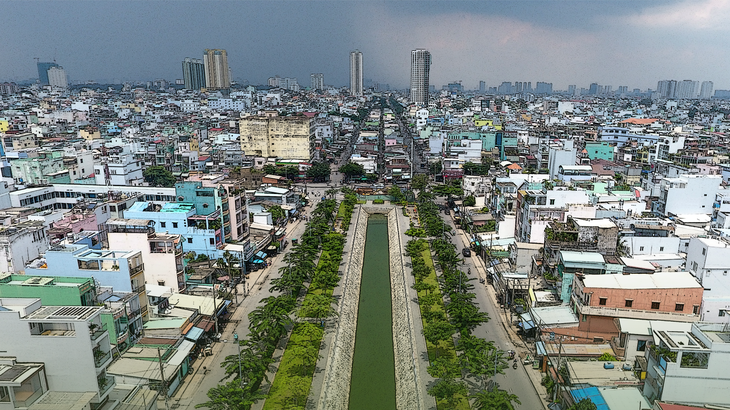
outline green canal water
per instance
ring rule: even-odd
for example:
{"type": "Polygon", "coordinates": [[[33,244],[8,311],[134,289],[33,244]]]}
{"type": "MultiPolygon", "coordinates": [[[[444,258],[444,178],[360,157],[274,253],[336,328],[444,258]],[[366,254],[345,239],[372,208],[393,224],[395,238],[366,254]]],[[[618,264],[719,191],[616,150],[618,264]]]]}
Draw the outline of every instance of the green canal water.
{"type": "Polygon", "coordinates": [[[387,216],[374,213],[368,220],[359,302],[355,349],[353,360],[349,401],[349,410],[365,409],[395,410],[395,381],[394,354],[392,332],[392,321],[387,216]]]}

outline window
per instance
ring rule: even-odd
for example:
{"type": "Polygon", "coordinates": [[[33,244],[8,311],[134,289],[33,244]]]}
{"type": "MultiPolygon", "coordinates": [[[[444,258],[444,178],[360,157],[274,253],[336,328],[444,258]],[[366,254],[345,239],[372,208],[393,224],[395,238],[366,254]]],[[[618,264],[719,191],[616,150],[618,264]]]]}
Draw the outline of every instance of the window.
{"type": "Polygon", "coordinates": [[[658,310],[660,307],[660,302],[655,302],[657,301],[653,302],[652,301],[651,308],[651,309],[658,310]]]}
{"type": "Polygon", "coordinates": [[[160,224],[161,228],[165,228],[166,226],[166,222],[161,222],[160,224]]]}
{"type": "Polygon", "coordinates": [[[0,402],[10,402],[10,400],[9,391],[7,387],[1,386],[0,387],[0,402]]]}
{"type": "Polygon", "coordinates": [[[700,306],[698,305],[693,305],[693,314],[699,314],[699,310],[700,306]]]}
{"type": "Polygon", "coordinates": [[[636,350],[639,351],[645,351],[647,342],[643,340],[639,340],[638,342],[637,340],[637,346],[636,350]]]}
{"type": "Polygon", "coordinates": [[[603,298],[599,298],[599,305],[603,305],[602,306],[607,304],[607,298],[601,297],[603,298]]]}
{"type": "Polygon", "coordinates": [[[554,205],[555,203],[555,199],[550,199],[550,205],[554,205]]]}
{"type": "Polygon", "coordinates": [[[702,255],[706,255],[706,250],[704,247],[702,250],[702,255]]]}
{"type": "Polygon", "coordinates": [[[178,224],[177,222],[173,222],[172,224],[173,228],[178,228],[178,224]]]}
{"type": "Polygon", "coordinates": [[[633,300],[629,299],[626,299],[625,302],[625,307],[630,307],[628,308],[632,307],[633,303],[633,300]]]}
{"type": "Polygon", "coordinates": [[[662,247],[664,246],[660,247],[660,250],[659,248],[660,252],[664,251],[664,247],[662,247]]]}
{"type": "Polygon", "coordinates": [[[644,251],[644,246],[640,246],[640,250],[639,248],[640,251],[644,251]]]}
{"type": "Polygon", "coordinates": [[[191,244],[193,243],[193,239],[191,238],[187,238],[187,242],[190,244],[191,244]]]}
{"type": "Polygon", "coordinates": [[[163,280],[158,280],[158,286],[165,286],[165,281],[163,280]]]}
{"type": "Polygon", "coordinates": [[[724,317],[726,314],[726,310],[719,310],[718,316],[720,317],[724,317]]]}
{"type": "Polygon", "coordinates": [[[680,303],[676,303],[678,304],[675,304],[675,311],[679,311],[680,312],[684,310],[684,304],[680,303]]]}
{"type": "Polygon", "coordinates": [[[215,243],[215,239],[213,238],[211,238],[209,239],[210,245],[214,245],[215,243]]]}

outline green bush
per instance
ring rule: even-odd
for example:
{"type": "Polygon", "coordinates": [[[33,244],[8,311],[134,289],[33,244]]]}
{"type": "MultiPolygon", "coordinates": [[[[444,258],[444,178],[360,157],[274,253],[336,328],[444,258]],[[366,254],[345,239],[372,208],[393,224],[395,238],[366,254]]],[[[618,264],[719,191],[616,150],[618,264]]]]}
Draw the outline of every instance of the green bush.
{"type": "Polygon", "coordinates": [[[384,200],[382,199],[375,199],[374,201],[373,199],[373,204],[384,204],[384,200]]]}
{"type": "Polygon", "coordinates": [[[615,361],[617,360],[616,357],[607,352],[605,353],[604,353],[597,359],[600,361],[615,361]]]}

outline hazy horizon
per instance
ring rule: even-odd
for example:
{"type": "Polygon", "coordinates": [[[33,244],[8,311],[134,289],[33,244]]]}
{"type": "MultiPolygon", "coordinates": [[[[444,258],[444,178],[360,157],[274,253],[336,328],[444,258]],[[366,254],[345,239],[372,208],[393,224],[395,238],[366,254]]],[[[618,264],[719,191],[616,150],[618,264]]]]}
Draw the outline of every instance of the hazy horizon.
{"type": "Polygon", "coordinates": [[[730,2],[719,0],[681,1],[670,0],[624,1],[552,0],[528,1],[271,1],[3,1],[5,20],[0,29],[0,54],[0,81],[20,81],[37,77],[36,61],[54,61],[63,66],[72,82],[91,80],[143,81],[162,78],[171,82],[182,77],[181,62],[185,57],[202,58],[204,48],[226,48],[233,78],[263,85],[270,76],[295,77],[303,87],[309,86],[309,74],[323,72],[326,85],[348,86],[349,52],[357,48],[363,53],[364,77],[399,89],[408,88],[410,50],[423,47],[432,53],[431,83],[437,87],[459,79],[467,90],[476,88],[480,80],[492,88],[504,81],[552,82],[554,89],[566,89],[569,84],[587,88],[592,83],[653,90],[660,79],[713,81],[716,90],[730,87],[724,75],[730,27],[724,24],[730,14],[730,2]]]}

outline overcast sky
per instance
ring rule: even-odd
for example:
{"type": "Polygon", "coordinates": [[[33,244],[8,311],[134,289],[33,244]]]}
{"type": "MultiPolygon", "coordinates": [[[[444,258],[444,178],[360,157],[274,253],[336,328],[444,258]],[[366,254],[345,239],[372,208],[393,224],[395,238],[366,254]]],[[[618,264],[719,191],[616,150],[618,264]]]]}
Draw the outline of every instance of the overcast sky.
{"type": "Polygon", "coordinates": [[[435,1],[193,1],[28,1],[0,0],[0,81],[38,77],[34,57],[62,64],[72,81],[95,80],[142,80],[182,78],[181,61],[186,57],[202,58],[204,48],[226,48],[233,77],[261,85],[272,75],[297,77],[301,85],[308,86],[310,72],[324,72],[325,83],[338,86],[348,84],[349,52],[357,48],[363,52],[364,77],[399,88],[408,87],[410,50],[424,47],[432,53],[431,83],[438,86],[460,79],[468,90],[476,87],[480,79],[493,87],[504,81],[551,81],[556,89],[566,89],[568,83],[587,88],[590,82],[631,88],[655,88],[658,79],[714,80],[715,89],[730,88],[727,76],[730,41],[730,0],[647,0],[435,1]]]}

